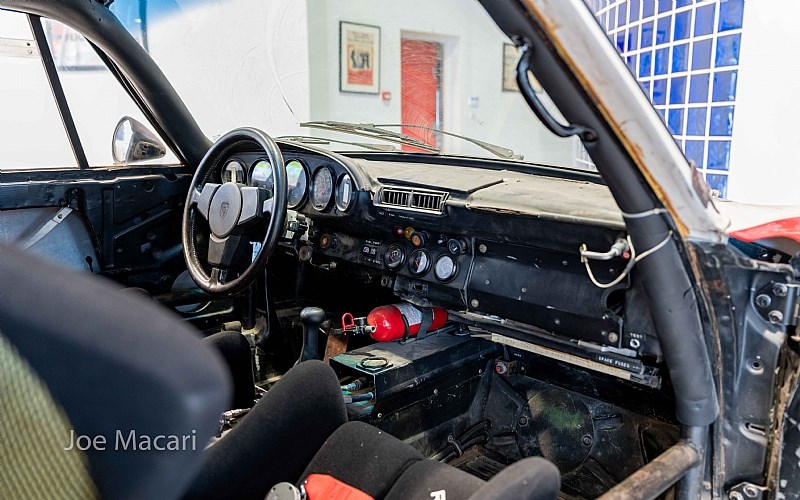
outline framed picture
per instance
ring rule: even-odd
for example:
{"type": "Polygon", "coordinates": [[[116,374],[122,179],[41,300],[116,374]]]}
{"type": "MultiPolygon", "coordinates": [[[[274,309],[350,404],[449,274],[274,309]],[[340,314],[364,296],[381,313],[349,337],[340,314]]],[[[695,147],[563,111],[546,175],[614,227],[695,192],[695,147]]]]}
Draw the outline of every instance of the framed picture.
{"type": "MultiPolygon", "coordinates": [[[[519,55],[519,49],[512,44],[503,43],[503,63],[502,86],[502,91],[507,92],[520,92],[516,80],[516,68],[519,55]]],[[[543,91],[541,85],[530,72],[528,77],[535,92],[540,95],[543,91]]]]}
{"type": "Polygon", "coordinates": [[[347,22],[340,21],[340,84],[339,88],[341,92],[348,92],[374,94],[378,94],[380,90],[380,27],[347,22]]]}

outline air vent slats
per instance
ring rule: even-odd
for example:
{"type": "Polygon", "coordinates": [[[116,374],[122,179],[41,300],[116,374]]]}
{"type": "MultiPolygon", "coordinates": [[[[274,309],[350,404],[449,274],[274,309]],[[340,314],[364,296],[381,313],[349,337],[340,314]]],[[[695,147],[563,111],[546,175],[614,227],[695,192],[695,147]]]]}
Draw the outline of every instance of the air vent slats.
{"type": "Polygon", "coordinates": [[[449,193],[424,189],[393,186],[385,186],[381,188],[379,195],[376,200],[376,205],[386,207],[439,214],[443,214],[444,210],[444,203],[449,193]]]}

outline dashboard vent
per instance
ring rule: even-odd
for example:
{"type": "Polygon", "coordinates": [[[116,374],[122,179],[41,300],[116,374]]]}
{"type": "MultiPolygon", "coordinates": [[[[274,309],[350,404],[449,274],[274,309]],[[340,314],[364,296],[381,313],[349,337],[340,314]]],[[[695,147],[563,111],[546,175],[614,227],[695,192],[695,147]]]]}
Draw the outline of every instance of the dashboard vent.
{"type": "Polygon", "coordinates": [[[444,210],[444,203],[449,193],[424,189],[393,186],[385,186],[381,188],[376,205],[388,208],[394,208],[438,214],[442,214],[444,210]]]}

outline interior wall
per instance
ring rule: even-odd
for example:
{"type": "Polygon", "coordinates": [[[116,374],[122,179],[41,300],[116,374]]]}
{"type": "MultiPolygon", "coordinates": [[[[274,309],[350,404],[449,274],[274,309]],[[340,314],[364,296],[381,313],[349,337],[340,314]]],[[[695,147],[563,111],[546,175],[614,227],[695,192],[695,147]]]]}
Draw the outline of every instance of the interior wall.
{"type": "Polygon", "coordinates": [[[753,204],[800,204],[798,192],[798,166],[789,153],[789,146],[794,142],[792,135],[797,125],[796,102],[792,98],[797,92],[800,62],[793,49],[800,46],[800,3],[795,0],[758,0],[745,2],[744,20],[746,29],[743,29],[734,133],[731,152],[730,199],[753,204]]]}
{"type": "MultiPolygon", "coordinates": [[[[576,148],[575,139],[557,139],[539,123],[518,92],[502,92],[502,59],[503,43],[509,42],[477,2],[465,2],[461,0],[414,0],[399,2],[388,0],[307,0],[309,45],[310,115],[313,120],[333,120],[366,123],[401,123],[400,85],[400,42],[403,37],[443,42],[444,54],[442,91],[443,129],[507,147],[525,155],[526,161],[575,166],[576,148]],[[339,92],[339,21],[381,26],[380,90],[392,93],[389,101],[382,100],[380,95],[339,92]]],[[[475,146],[457,139],[444,138],[444,150],[461,154],[488,154],[475,146]]],[[[327,131],[315,135],[331,135],[327,131]]]]}

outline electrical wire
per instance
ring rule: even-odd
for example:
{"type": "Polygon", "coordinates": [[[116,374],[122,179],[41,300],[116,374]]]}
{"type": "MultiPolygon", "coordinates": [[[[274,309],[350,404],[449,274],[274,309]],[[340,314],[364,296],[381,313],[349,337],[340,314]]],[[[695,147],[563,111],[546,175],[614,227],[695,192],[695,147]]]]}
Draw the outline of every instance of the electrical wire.
{"type": "Polygon", "coordinates": [[[651,248],[637,255],[635,248],[629,235],[626,237],[631,251],[631,256],[628,263],[619,276],[610,282],[606,283],[599,282],[595,277],[590,267],[588,258],[584,259],[584,264],[589,278],[594,285],[602,289],[608,289],[622,282],[629,274],[635,264],[664,247],[670,240],[673,234],[671,229],[665,238],[660,242],[651,248]]]}

